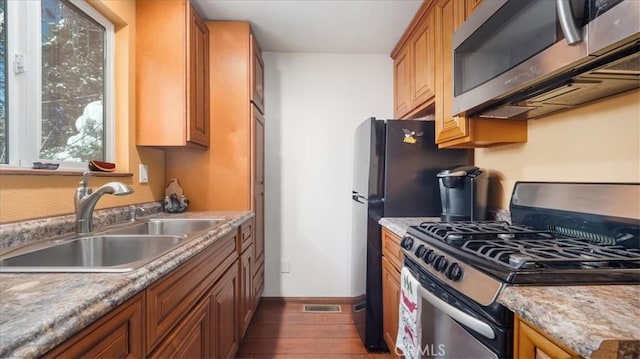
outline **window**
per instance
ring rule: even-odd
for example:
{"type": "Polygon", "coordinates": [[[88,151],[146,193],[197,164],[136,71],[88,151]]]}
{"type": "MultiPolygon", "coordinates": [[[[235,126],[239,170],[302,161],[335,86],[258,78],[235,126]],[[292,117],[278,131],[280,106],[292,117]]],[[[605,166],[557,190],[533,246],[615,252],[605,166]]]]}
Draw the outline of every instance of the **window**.
{"type": "Polygon", "coordinates": [[[0,0],[4,19],[0,27],[5,40],[0,45],[0,73],[0,162],[12,166],[30,167],[34,161],[59,162],[63,168],[87,168],[87,162],[91,159],[113,161],[114,155],[113,84],[113,25],[84,1],[70,0],[14,1],[0,0]]]}

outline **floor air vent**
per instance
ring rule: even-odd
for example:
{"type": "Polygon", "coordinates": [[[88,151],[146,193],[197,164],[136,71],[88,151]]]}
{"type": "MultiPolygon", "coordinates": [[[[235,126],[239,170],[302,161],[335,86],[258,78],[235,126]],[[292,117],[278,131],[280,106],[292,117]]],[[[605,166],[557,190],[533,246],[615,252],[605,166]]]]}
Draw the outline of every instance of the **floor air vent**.
{"type": "Polygon", "coordinates": [[[341,308],[340,305],[320,305],[304,304],[303,307],[303,312],[308,313],[337,313],[341,312],[341,308]]]}

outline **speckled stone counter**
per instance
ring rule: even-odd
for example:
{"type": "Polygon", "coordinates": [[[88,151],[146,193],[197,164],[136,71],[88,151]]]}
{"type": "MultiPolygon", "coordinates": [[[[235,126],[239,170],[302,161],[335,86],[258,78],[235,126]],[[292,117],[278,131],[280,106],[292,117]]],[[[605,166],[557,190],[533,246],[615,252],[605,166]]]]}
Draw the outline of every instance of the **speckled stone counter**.
{"type": "MultiPolygon", "coordinates": [[[[504,288],[498,297],[498,301],[527,321],[581,355],[588,358],[640,358],[640,285],[611,285],[607,286],[509,286],[504,288]]],[[[382,218],[379,223],[397,235],[404,236],[408,227],[426,221],[440,221],[436,216],[432,218],[382,218]]]]}
{"type": "Polygon", "coordinates": [[[609,286],[549,286],[505,287],[497,300],[521,317],[582,356],[594,358],[640,358],[640,285],[611,285],[609,286]]]}
{"type": "Polygon", "coordinates": [[[191,212],[171,217],[180,217],[225,218],[225,222],[208,232],[186,242],[176,249],[133,271],[125,273],[46,273],[0,274],[0,358],[15,357],[26,358],[40,356],[148,286],[180,265],[253,216],[253,212],[191,212]]]}
{"type": "Polygon", "coordinates": [[[392,232],[398,236],[403,237],[406,233],[409,226],[418,225],[423,222],[439,222],[441,218],[437,217],[385,217],[380,219],[379,224],[392,232]]]}

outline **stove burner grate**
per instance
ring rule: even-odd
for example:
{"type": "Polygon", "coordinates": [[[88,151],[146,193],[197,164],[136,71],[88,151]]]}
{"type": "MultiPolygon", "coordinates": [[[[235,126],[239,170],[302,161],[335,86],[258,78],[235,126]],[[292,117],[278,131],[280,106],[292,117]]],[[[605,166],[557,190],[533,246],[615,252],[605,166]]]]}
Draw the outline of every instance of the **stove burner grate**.
{"type": "Polygon", "coordinates": [[[551,231],[543,231],[523,226],[512,225],[507,222],[501,221],[467,222],[462,221],[460,222],[442,222],[438,223],[430,222],[424,222],[417,226],[418,230],[428,235],[450,244],[459,246],[470,240],[480,238],[487,240],[496,237],[501,240],[509,240],[526,236],[530,238],[541,239],[548,239],[555,238],[551,231]]]}
{"type": "Polygon", "coordinates": [[[623,267],[640,268],[640,250],[613,245],[601,245],[590,243],[584,240],[568,238],[555,238],[551,240],[537,240],[525,239],[497,241],[493,240],[468,240],[459,247],[464,251],[514,269],[559,268],[588,268],[623,267]]]}

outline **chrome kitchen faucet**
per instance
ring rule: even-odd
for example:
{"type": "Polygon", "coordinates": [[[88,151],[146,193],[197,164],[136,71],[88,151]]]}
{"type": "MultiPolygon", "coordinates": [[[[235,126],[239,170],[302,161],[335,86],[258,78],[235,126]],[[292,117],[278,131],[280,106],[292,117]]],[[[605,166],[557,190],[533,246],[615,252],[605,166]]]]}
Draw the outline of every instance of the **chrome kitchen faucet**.
{"type": "Polygon", "coordinates": [[[83,173],[82,181],[80,182],[80,186],[76,189],[74,205],[75,205],[76,223],[76,233],[88,233],[92,231],[93,223],[92,218],[94,209],[97,202],[104,194],[125,195],[133,193],[133,189],[129,186],[120,182],[109,182],[99,188],[94,192],[88,185],[88,181],[91,174],[89,171],[83,173]]]}

